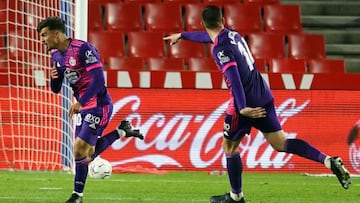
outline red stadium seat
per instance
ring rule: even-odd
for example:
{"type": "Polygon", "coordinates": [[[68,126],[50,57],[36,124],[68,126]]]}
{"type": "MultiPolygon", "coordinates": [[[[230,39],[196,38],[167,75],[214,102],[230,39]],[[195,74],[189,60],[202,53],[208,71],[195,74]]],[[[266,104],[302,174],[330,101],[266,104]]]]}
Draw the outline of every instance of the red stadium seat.
{"type": "Polygon", "coordinates": [[[203,2],[202,0],[203,4],[211,4],[220,5],[227,4],[240,3],[240,1],[238,0],[225,0],[227,1],[221,0],[203,0],[203,2]]]}
{"type": "Polygon", "coordinates": [[[308,67],[308,72],[311,73],[345,73],[346,71],[345,64],[344,60],[332,59],[310,59],[307,61],[308,67]]]}
{"type": "Polygon", "coordinates": [[[162,32],[154,32],[146,31],[140,32],[142,31],[138,32],[130,32],[127,34],[128,42],[128,56],[131,57],[140,57],[144,58],[153,57],[166,57],[165,44],[163,37],[164,36],[162,32]]]}
{"type": "Polygon", "coordinates": [[[299,5],[267,5],[263,7],[264,11],[264,28],[265,32],[275,32],[285,34],[297,33],[302,32],[301,16],[300,7],[299,5]]]}
{"type": "Polygon", "coordinates": [[[126,55],[124,43],[124,37],[123,33],[119,32],[111,32],[102,31],[98,32],[95,32],[89,33],[88,41],[95,46],[99,53],[104,64],[108,64],[109,60],[109,57],[114,56],[124,56],[126,55]]]}
{"type": "Polygon", "coordinates": [[[185,4],[184,7],[184,18],[185,30],[188,31],[195,31],[204,30],[204,29],[201,24],[201,13],[205,5],[201,4],[185,4]]]}
{"type": "Polygon", "coordinates": [[[279,58],[283,58],[286,56],[285,47],[285,39],[284,35],[272,33],[251,33],[247,35],[249,48],[255,59],[259,59],[260,58],[264,59],[279,58]]]}
{"type": "Polygon", "coordinates": [[[235,30],[240,33],[257,32],[262,31],[261,12],[261,7],[257,5],[251,5],[237,4],[235,5],[231,4],[227,4],[223,6],[224,11],[225,25],[231,29],[235,30]]]}
{"type": "Polygon", "coordinates": [[[96,2],[89,2],[88,7],[88,31],[91,32],[96,31],[103,30],[104,26],[103,25],[103,8],[102,8],[100,3],[96,2]]]}
{"type": "Polygon", "coordinates": [[[241,1],[245,4],[256,4],[260,5],[275,4],[280,4],[280,0],[243,0],[241,1]]]}
{"type": "Polygon", "coordinates": [[[306,71],[306,61],[302,59],[298,59],[278,58],[273,58],[270,63],[269,66],[269,72],[276,73],[305,73],[306,71]]]}
{"type": "Polygon", "coordinates": [[[263,73],[268,72],[268,63],[266,59],[255,59],[255,64],[258,71],[263,73]]]}
{"type": "Polygon", "coordinates": [[[123,0],[123,2],[128,3],[142,3],[140,4],[149,3],[159,3],[162,1],[160,0],[123,0]]]}
{"type": "Polygon", "coordinates": [[[184,60],[179,58],[173,58],[157,57],[154,57],[146,59],[147,69],[151,71],[160,71],[158,70],[167,71],[181,71],[185,70],[184,67],[185,67],[184,60]]]}
{"type": "Polygon", "coordinates": [[[188,59],[188,70],[191,71],[197,71],[195,72],[202,71],[218,71],[218,67],[217,67],[214,59],[213,58],[197,57],[193,57],[188,59]]]}
{"type": "Polygon", "coordinates": [[[179,32],[183,30],[182,20],[181,5],[179,4],[169,4],[157,3],[154,3],[150,4],[145,4],[144,7],[144,13],[145,29],[148,31],[158,31],[170,33],[177,32],[179,32]]]}
{"type": "Polygon", "coordinates": [[[116,3],[109,3],[105,5],[105,17],[106,29],[109,30],[121,31],[126,32],[135,31],[139,31],[143,30],[142,15],[142,9],[141,4],[131,3],[123,3],[120,2],[116,3]]]}
{"type": "Polygon", "coordinates": [[[206,50],[206,46],[202,43],[198,43],[187,40],[181,40],[181,41],[174,45],[168,45],[169,55],[170,59],[171,57],[176,58],[182,58],[186,60],[187,59],[191,57],[207,57],[206,50]]]}
{"type": "Polygon", "coordinates": [[[289,58],[294,58],[298,59],[301,58],[305,59],[316,58],[326,58],[324,36],[322,35],[314,34],[303,33],[299,34],[294,34],[288,35],[288,46],[289,58]]]}
{"type": "Polygon", "coordinates": [[[139,71],[144,70],[144,61],[142,58],[132,57],[110,57],[109,59],[109,63],[108,67],[109,69],[126,70],[137,70],[139,71]]]}
{"type": "Polygon", "coordinates": [[[201,3],[201,0],[163,0],[163,3],[174,3],[181,4],[185,5],[183,4],[194,3],[201,3]]]}

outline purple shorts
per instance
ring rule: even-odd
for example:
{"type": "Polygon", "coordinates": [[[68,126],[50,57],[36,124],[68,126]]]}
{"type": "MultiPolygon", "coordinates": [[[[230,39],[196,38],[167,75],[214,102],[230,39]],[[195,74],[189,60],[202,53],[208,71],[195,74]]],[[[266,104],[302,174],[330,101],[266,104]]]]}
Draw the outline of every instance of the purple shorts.
{"type": "Polygon", "coordinates": [[[278,119],[273,101],[263,106],[266,111],[266,117],[262,118],[258,118],[254,119],[242,116],[238,114],[234,115],[230,115],[226,114],[225,116],[224,129],[224,137],[231,140],[236,140],[240,139],[246,135],[246,134],[250,134],[251,128],[254,127],[260,131],[265,133],[274,132],[281,130],[282,128],[278,119]]]}
{"type": "Polygon", "coordinates": [[[76,120],[75,138],[79,137],[80,138],[89,144],[93,146],[95,146],[97,141],[97,138],[102,135],[102,134],[104,130],[108,124],[111,116],[112,115],[113,107],[112,105],[104,105],[106,106],[89,109],[88,109],[80,111],[76,120]]]}

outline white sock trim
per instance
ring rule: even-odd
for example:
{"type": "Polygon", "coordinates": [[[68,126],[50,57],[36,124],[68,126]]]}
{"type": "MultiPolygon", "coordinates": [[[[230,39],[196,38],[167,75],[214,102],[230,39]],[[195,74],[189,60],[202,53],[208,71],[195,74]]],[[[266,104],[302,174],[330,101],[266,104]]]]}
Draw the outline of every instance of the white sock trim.
{"type": "Polygon", "coordinates": [[[243,192],[241,192],[237,194],[236,194],[231,191],[230,192],[230,197],[235,201],[239,201],[244,197],[243,192]]]}
{"type": "Polygon", "coordinates": [[[324,165],[329,169],[331,169],[331,163],[330,158],[332,157],[328,156],[327,156],[324,161],[324,165]]]}
{"type": "Polygon", "coordinates": [[[124,137],[126,134],[126,132],[125,131],[121,129],[117,129],[117,131],[120,137],[124,137]]]}
{"type": "Polygon", "coordinates": [[[78,195],[78,196],[83,197],[83,193],[79,193],[79,192],[74,191],[72,192],[78,195]]]}

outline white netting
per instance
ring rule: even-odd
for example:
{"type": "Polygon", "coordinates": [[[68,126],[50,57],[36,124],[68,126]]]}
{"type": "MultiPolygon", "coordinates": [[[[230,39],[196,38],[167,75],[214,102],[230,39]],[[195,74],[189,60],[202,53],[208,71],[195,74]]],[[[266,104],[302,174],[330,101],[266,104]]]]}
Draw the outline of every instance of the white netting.
{"type": "Polygon", "coordinates": [[[54,94],[50,92],[48,74],[50,67],[50,58],[36,31],[37,24],[43,19],[50,16],[61,16],[68,24],[68,35],[73,36],[74,10],[75,0],[0,0],[0,92],[0,169],[33,170],[56,170],[72,164],[71,150],[71,120],[63,117],[64,113],[68,109],[69,99],[68,91],[62,90],[67,94],[54,94]]]}

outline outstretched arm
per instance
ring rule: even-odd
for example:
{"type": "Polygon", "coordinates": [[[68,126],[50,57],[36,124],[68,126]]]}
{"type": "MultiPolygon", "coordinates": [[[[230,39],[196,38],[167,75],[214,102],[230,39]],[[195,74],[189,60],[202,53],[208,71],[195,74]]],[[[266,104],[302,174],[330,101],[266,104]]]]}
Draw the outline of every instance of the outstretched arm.
{"type": "Polygon", "coordinates": [[[201,43],[213,43],[211,39],[206,31],[194,31],[192,32],[185,32],[172,34],[168,36],[163,38],[164,40],[168,40],[170,41],[170,45],[173,45],[180,41],[181,39],[188,40],[201,43]]]}

